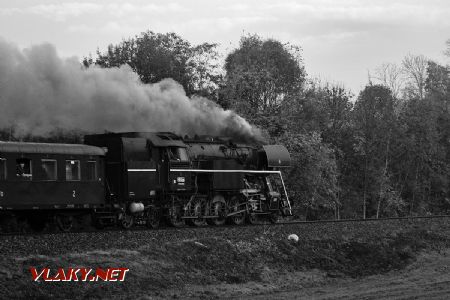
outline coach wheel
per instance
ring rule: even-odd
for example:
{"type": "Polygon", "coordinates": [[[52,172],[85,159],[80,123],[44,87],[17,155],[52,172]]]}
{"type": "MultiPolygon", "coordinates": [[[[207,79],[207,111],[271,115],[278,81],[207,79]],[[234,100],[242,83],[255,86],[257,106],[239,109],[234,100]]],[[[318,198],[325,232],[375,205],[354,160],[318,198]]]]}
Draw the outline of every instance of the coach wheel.
{"type": "Polygon", "coordinates": [[[193,207],[193,216],[197,217],[193,219],[191,219],[193,225],[198,227],[206,225],[205,224],[205,219],[203,218],[205,209],[205,203],[206,205],[204,198],[197,198],[194,200],[193,207]]]}
{"type": "Polygon", "coordinates": [[[128,229],[132,227],[134,223],[134,218],[133,216],[129,214],[123,213],[121,216],[120,220],[120,224],[124,229],[128,229]]]}
{"type": "Polygon", "coordinates": [[[16,216],[12,215],[3,215],[2,217],[1,215],[0,228],[0,232],[4,233],[8,233],[15,232],[17,229],[17,221],[16,216]]]}
{"type": "Polygon", "coordinates": [[[159,210],[155,208],[150,208],[147,214],[147,222],[146,224],[148,228],[152,228],[154,229],[159,227],[160,223],[160,212],[159,210]]]}
{"type": "Polygon", "coordinates": [[[211,214],[211,215],[215,217],[216,218],[209,218],[207,219],[207,223],[211,225],[220,226],[224,225],[226,221],[227,211],[224,197],[220,195],[216,195],[212,200],[211,209],[210,208],[211,214]]]}
{"type": "Polygon", "coordinates": [[[97,229],[100,230],[105,228],[105,226],[101,219],[97,217],[94,215],[91,216],[92,224],[96,230],[97,229]]]}
{"type": "Polygon", "coordinates": [[[184,225],[185,223],[183,217],[182,219],[183,214],[183,210],[182,210],[181,206],[177,205],[178,206],[172,206],[169,210],[168,222],[171,226],[176,227],[180,227],[184,225]]]}
{"type": "MultiPolygon", "coordinates": [[[[229,201],[228,207],[229,213],[232,213],[240,210],[244,207],[243,205],[239,205],[240,203],[240,197],[238,196],[233,196],[229,201]]],[[[245,211],[238,213],[231,216],[229,218],[230,223],[236,225],[240,225],[244,224],[245,220],[245,215],[246,215],[245,211]]]]}
{"type": "Polygon", "coordinates": [[[30,227],[33,232],[41,232],[45,229],[47,222],[46,217],[41,215],[36,215],[38,216],[33,216],[28,218],[28,223],[30,227]]]}
{"type": "Polygon", "coordinates": [[[57,215],[56,218],[56,222],[59,229],[64,232],[68,232],[72,229],[73,225],[73,216],[63,215],[57,215]]]}

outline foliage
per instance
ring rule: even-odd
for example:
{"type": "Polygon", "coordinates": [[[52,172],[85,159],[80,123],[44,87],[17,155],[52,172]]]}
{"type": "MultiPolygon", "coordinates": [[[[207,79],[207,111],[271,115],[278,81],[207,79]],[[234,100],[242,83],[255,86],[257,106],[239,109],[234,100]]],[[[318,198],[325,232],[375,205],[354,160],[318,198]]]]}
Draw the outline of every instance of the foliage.
{"type": "Polygon", "coordinates": [[[286,145],[291,154],[291,167],[287,175],[287,185],[292,199],[297,199],[295,204],[297,213],[305,213],[308,218],[316,218],[318,211],[322,209],[334,211],[339,204],[336,197],[338,192],[337,181],[337,169],[334,154],[327,144],[323,144],[319,134],[314,132],[310,134],[286,134],[277,141],[286,145]]]}
{"type": "Polygon", "coordinates": [[[239,48],[234,50],[226,57],[225,64],[225,68],[226,74],[223,88],[221,92],[222,98],[222,104],[233,109],[246,116],[253,117],[260,112],[264,112],[273,113],[277,112],[284,100],[291,94],[301,88],[305,78],[305,73],[300,54],[300,48],[271,39],[263,40],[258,35],[249,35],[241,38],[240,44],[239,48]]]}
{"type": "Polygon", "coordinates": [[[213,96],[221,79],[217,64],[218,54],[216,50],[217,44],[209,43],[204,43],[193,47],[190,43],[174,33],[167,33],[163,34],[146,31],[137,36],[127,39],[116,45],[109,44],[107,51],[103,53],[97,50],[97,57],[95,61],[91,58],[85,58],[83,62],[86,67],[93,63],[100,66],[109,68],[127,64],[139,75],[143,83],[154,83],[166,78],[172,78],[182,84],[185,90],[188,95],[196,94],[200,94],[204,96],[213,96]]]}
{"type": "Polygon", "coordinates": [[[428,62],[427,58],[422,55],[415,55],[409,54],[402,60],[403,71],[407,79],[406,92],[409,97],[416,97],[423,100],[424,95],[427,67],[428,62]]]}
{"type": "Polygon", "coordinates": [[[362,187],[363,217],[367,217],[367,212],[369,208],[376,208],[376,216],[379,216],[382,203],[387,201],[386,196],[392,195],[389,191],[393,188],[388,180],[394,129],[396,128],[396,117],[394,113],[395,100],[390,90],[384,86],[380,85],[368,85],[360,94],[355,104],[355,107],[353,112],[356,132],[356,137],[359,142],[357,146],[357,152],[359,156],[357,163],[360,167],[362,177],[359,186],[362,187]]]}

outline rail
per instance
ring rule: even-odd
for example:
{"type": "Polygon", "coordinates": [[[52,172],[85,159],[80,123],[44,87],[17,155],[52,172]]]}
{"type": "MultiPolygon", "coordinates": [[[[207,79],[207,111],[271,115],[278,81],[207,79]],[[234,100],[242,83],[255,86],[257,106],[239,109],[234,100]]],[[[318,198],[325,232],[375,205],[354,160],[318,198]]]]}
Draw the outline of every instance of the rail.
{"type": "Polygon", "coordinates": [[[151,229],[144,226],[138,226],[128,229],[124,229],[117,227],[109,227],[99,230],[95,230],[91,229],[87,230],[81,230],[77,229],[69,232],[56,231],[30,232],[32,231],[22,232],[0,232],[0,236],[11,236],[28,235],[32,236],[37,235],[68,234],[104,232],[148,231],[159,231],[182,230],[195,230],[205,228],[211,229],[218,228],[230,228],[262,226],[277,226],[301,224],[340,223],[371,222],[379,222],[397,220],[408,220],[429,219],[450,218],[450,215],[429,215],[425,216],[410,216],[398,217],[374,218],[338,219],[322,220],[291,220],[274,223],[266,222],[259,222],[256,224],[230,225],[216,226],[202,226],[198,227],[185,225],[181,227],[160,227],[155,229],[151,229]]]}

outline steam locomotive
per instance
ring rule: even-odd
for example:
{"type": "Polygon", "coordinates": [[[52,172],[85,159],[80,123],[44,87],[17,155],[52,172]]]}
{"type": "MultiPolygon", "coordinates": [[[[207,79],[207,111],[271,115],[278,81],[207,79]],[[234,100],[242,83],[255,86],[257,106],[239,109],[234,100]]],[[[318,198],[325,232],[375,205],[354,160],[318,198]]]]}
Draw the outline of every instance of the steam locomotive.
{"type": "Polygon", "coordinates": [[[289,166],[290,157],[286,147],[279,145],[255,145],[235,143],[228,138],[206,136],[182,137],[168,132],[127,132],[86,135],[83,144],[56,144],[9,142],[0,142],[0,223],[2,230],[7,231],[18,223],[25,223],[35,230],[41,230],[50,224],[55,224],[63,231],[70,231],[76,222],[91,221],[98,228],[118,224],[125,228],[140,224],[156,229],[163,219],[176,228],[187,223],[194,226],[213,225],[223,225],[226,221],[238,225],[247,222],[253,223],[262,217],[276,223],[279,215],[291,215],[291,207],[280,170],[289,166]]]}

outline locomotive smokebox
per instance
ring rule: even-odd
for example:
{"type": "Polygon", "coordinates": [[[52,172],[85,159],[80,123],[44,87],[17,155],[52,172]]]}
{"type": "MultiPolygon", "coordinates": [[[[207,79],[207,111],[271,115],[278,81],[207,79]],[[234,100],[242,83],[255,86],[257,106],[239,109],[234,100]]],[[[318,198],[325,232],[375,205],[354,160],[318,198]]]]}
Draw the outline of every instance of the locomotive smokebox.
{"type": "Polygon", "coordinates": [[[258,151],[259,162],[258,163],[259,167],[264,168],[281,168],[290,166],[290,155],[287,149],[282,145],[264,145],[261,150],[258,151]]]}

